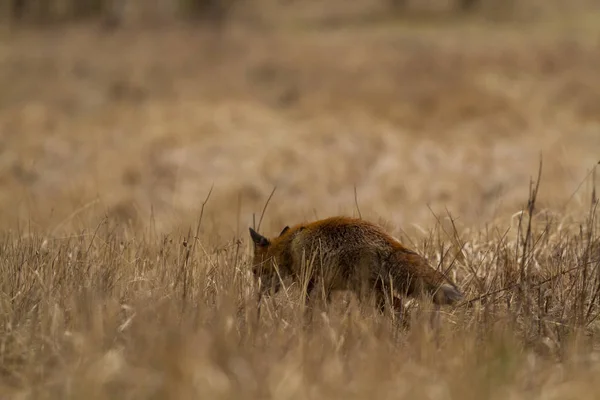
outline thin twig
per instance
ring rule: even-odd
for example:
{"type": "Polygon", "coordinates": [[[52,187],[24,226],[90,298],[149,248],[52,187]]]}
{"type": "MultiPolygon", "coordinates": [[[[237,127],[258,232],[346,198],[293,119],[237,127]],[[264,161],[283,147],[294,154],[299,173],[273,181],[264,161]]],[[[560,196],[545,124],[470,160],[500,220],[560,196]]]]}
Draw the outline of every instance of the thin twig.
{"type": "Polygon", "coordinates": [[[195,250],[195,246],[199,236],[199,231],[203,217],[205,207],[212,193],[214,187],[214,183],[213,183],[206,197],[201,206],[200,216],[199,217],[197,227],[196,226],[195,238],[192,250],[193,251],[195,250]]]}
{"type": "MultiPolygon", "coordinates": [[[[567,209],[566,208],[566,207],[577,193],[581,187],[593,172],[593,168],[591,171],[589,171],[581,181],[577,187],[574,191],[565,202],[563,205],[563,210],[567,209]]],[[[600,161],[596,164],[600,166],[600,161]]]]}
{"type": "Polygon", "coordinates": [[[359,217],[359,219],[362,219],[362,215],[359,206],[357,196],[357,192],[356,185],[354,185],[354,198],[356,207],[359,217]]]}
{"type": "Polygon", "coordinates": [[[260,231],[260,226],[265,213],[267,207],[271,199],[275,192],[277,187],[275,185],[265,204],[262,211],[258,226],[256,230],[259,231],[260,231]]]}
{"type": "MultiPolygon", "coordinates": [[[[460,307],[467,306],[475,302],[483,299],[492,295],[502,293],[517,287],[520,283],[517,282],[494,291],[483,294],[472,299],[466,301],[457,305],[456,307],[460,307]]],[[[583,267],[580,265],[558,273],[532,286],[531,289],[535,288],[555,279],[561,276],[581,268],[583,267]]]]}

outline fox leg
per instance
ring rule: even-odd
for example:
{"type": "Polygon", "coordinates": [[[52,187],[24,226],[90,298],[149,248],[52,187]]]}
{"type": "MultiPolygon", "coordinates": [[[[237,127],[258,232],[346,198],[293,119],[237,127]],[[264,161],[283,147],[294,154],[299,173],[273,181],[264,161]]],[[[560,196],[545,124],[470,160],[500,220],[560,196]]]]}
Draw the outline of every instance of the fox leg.
{"type": "Polygon", "coordinates": [[[386,303],[385,302],[385,296],[383,292],[378,290],[375,291],[376,304],[376,308],[381,315],[385,314],[386,303]]]}
{"type": "Polygon", "coordinates": [[[305,301],[310,301],[310,300],[314,294],[313,294],[315,286],[315,280],[316,279],[312,278],[308,281],[306,288],[306,292],[304,293],[305,301]]]}
{"type": "Polygon", "coordinates": [[[318,302],[322,302],[326,305],[330,304],[331,300],[331,291],[328,287],[323,287],[323,281],[311,278],[307,285],[306,295],[308,299],[308,302],[313,303],[318,302]],[[324,293],[324,299],[322,296],[324,293]]]}
{"type": "Polygon", "coordinates": [[[381,314],[385,314],[386,304],[386,298],[389,298],[389,305],[391,310],[393,314],[397,319],[401,318],[403,311],[403,306],[402,299],[395,294],[390,291],[388,286],[384,284],[382,279],[380,277],[375,283],[373,288],[375,293],[376,305],[377,309],[381,314]]]}
{"type": "MultiPolygon", "coordinates": [[[[383,314],[385,313],[386,305],[386,297],[384,293],[380,291],[376,291],[376,307],[379,312],[383,314]]],[[[390,305],[392,310],[395,314],[400,315],[403,310],[402,300],[396,296],[392,296],[390,300],[390,305]]]]}
{"type": "Polygon", "coordinates": [[[304,299],[306,307],[304,309],[304,323],[306,328],[313,323],[313,314],[317,308],[316,305],[318,304],[326,308],[331,303],[331,290],[325,289],[325,295],[323,298],[323,290],[322,281],[314,278],[311,278],[307,284],[306,291],[304,294],[304,299]]]}

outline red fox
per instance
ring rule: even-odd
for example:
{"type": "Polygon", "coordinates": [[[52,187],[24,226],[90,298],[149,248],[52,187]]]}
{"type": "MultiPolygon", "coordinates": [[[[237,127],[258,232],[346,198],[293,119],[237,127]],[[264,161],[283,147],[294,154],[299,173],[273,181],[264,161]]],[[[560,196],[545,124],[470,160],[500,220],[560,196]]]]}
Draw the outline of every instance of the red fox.
{"type": "Polygon", "coordinates": [[[429,294],[436,305],[453,304],[462,299],[463,295],[455,285],[441,273],[431,267],[423,257],[405,247],[397,240],[385,232],[382,227],[361,219],[345,217],[333,217],[309,223],[296,225],[292,227],[286,226],[277,237],[269,239],[250,228],[250,235],[254,245],[253,272],[255,278],[261,280],[260,297],[271,287],[275,293],[280,289],[280,280],[290,277],[297,282],[306,282],[306,294],[309,301],[322,290],[328,302],[332,291],[340,290],[350,290],[360,297],[366,294],[375,295],[376,304],[380,311],[384,311],[386,294],[393,293],[392,300],[402,295],[416,297],[422,294],[429,294]]]}

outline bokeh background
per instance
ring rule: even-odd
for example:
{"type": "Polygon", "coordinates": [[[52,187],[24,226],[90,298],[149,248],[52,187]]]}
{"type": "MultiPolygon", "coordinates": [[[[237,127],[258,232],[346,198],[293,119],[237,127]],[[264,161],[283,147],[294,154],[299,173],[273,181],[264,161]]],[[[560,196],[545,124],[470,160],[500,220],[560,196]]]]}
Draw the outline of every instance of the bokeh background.
{"type": "Polygon", "coordinates": [[[600,390],[600,246],[595,169],[600,157],[600,0],[0,0],[0,399],[6,399],[370,399],[592,399],[600,390]],[[396,321],[344,296],[306,326],[300,289],[293,283],[257,308],[247,226],[256,222],[275,187],[259,231],[270,237],[287,225],[337,214],[359,215],[379,223],[450,276],[473,307],[446,307],[435,314],[427,301],[406,301],[402,320],[410,329],[397,329],[396,321]],[[538,196],[529,194],[531,179],[540,184],[538,196]]]}
{"type": "Polygon", "coordinates": [[[405,0],[305,1],[247,0],[3,0],[0,51],[0,218],[4,227],[36,227],[56,232],[106,217],[128,226],[151,223],[162,232],[195,222],[207,193],[214,187],[203,218],[220,234],[245,234],[253,213],[259,214],[270,192],[277,187],[264,219],[264,229],[275,234],[284,224],[340,213],[357,214],[357,203],[364,218],[383,219],[403,228],[432,226],[436,215],[450,213],[465,226],[478,226],[499,218],[508,219],[526,204],[530,181],[543,157],[543,170],[538,207],[559,210],[589,201],[590,184],[581,185],[600,157],[600,4],[596,1],[521,0],[405,0]]]}

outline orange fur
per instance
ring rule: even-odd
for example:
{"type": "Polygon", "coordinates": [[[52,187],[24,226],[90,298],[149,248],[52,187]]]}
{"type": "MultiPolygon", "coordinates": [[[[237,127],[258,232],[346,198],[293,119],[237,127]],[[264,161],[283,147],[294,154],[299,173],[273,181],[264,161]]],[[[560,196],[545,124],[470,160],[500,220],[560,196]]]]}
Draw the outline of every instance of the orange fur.
{"type": "Polygon", "coordinates": [[[254,244],[253,272],[256,278],[260,278],[265,285],[263,291],[274,285],[275,291],[279,290],[280,278],[290,277],[297,281],[302,281],[302,277],[306,277],[307,287],[307,294],[310,299],[323,290],[328,300],[333,290],[353,290],[357,295],[374,294],[380,309],[383,309],[385,296],[393,286],[394,297],[403,294],[413,297],[423,294],[432,295],[434,304],[453,304],[464,296],[444,275],[431,267],[423,257],[405,247],[397,240],[384,231],[381,227],[365,220],[346,217],[332,217],[325,219],[284,228],[279,236],[268,239],[250,228],[250,234],[254,244]]]}

